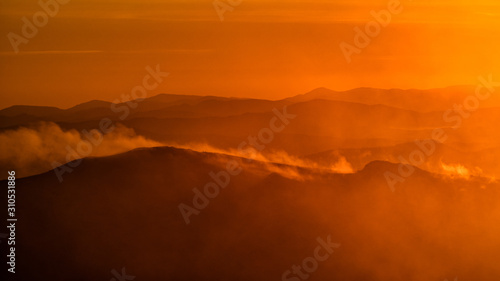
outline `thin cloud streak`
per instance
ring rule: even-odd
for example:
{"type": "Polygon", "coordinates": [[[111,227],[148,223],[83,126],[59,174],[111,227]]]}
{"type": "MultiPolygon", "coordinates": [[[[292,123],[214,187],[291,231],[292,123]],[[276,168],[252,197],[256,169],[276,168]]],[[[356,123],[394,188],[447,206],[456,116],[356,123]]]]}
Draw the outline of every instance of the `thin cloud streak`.
{"type": "Polygon", "coordinates": [[[115,50],[111,51],[101,50],[56,50],[34,51],[22,51],[18,53],[12,52],[0,52],[0,56],[8,56],[31,55],[55,55],[78,54],[84,54],[117,53],[127,54],[150,53],[187,53],[191,54],[198,53],[209,53],[215,50],[209,49],[151,49],[149,50],[115,50]]]}

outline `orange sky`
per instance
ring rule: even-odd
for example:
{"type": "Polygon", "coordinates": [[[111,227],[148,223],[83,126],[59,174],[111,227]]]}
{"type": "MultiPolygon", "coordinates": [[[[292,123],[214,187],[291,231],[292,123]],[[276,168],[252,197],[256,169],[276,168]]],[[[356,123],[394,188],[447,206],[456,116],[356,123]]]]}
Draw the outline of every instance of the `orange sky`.
{"type": "Polygon", "coordinates": [[[475,84],[477,76],[490,74],[500,78],[500,4],[496,1],[401,1],[403,9],[360,54],[352,55],[352,63],[347,63],[339,47],[340,42],[353,43],[354,27],[364,27],[372,18],[370,10],[378,11],[387,7],[388,0],[359,1],[354,0],[324,1],[245,0],[231,12],[225,12],[225,20],[221,22],[210,0],[185,1],[141,0],[73,0],[60,7],[60,11],[27,43],[19,46],[19,54],[14,52],[7,36],[10,31],[20,35],[24,16],[30,18],[41,9],[37,0],[3,0],[0,4],[0,31],[4,36],[0,43],[0,62],[1,108],[15,104],[50,105],[66,107],[92,99],[114,100],[142,83],[146,66],[160,64],[170,75],[151,95],[161,93],[232,96],[276,99],[303,93],[320,86],[340,90],[364,86],[387,88],[432,88],[452,85],[475,84]]]}

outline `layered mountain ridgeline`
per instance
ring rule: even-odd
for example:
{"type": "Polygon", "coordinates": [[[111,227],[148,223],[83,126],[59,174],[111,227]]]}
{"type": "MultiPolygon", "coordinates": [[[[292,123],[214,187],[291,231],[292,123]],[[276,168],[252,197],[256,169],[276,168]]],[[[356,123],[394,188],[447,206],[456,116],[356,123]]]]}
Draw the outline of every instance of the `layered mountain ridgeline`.
{"type": "MultiPolygon", "coordinates": [[[[285,99],[291,102],[299,102],[308,101],[316,99],[323,99],[362,103],[372,105],[380,104],[393,107],[422,112],[443,111],[448,110],[452,104],[461,104],[468,97],[476,94],[477,86],[454,86],[445,88],[424,90],[412,89],[406,90],[394,89],[359,88],[346,91],[334,91],[324,88],[319,88],[305,94],[285,99]]],[[[494,94],[487,97],[480,106],[481,108],[496,107],[500,107],[500,95],[494,94]]],[[[480,85],[479,91],[483,94],[487,93],[489,89],[494,89],[494,83],[486,82],[480,85]]]]}
{"type": "Polygon", "coordinates": [[[269,111],[274,107],[289,104],[289,102],[281,101],[276,102],[272,101],[252,99],[242,99],[206,96],[194,96],[165,94],[161,94],[142,100],[138,100],[114,103],[96,100],[84,103],[65,110],[52,107],[24,106],[13,106],[0,111],[0,124],[2,128],[14,127],[28,124],[33,121],[48,121],[64,123],[74,123],[109,118],[113,120],[119,120],[135,118],[145,118],[149,117],[158,118],[176,118],[222,116],[228,116],[237,115],[249,112],[262,112],[269,111]]]}
{"type": "MultiPolygon", "coordinates": [[[[346,106],[345,111],[350,111],[353,106],[352,114],[358,114],[362,111],[374,111],[383,110],[379,107],[359,107],[358,104],[369,105],[385,105],[385,111],[394,111],[393,115],[397,116],[403,112],[407,115],[412,115],[416,122],[422,122],[423,126],[436,116],[441,116],[444,111],[455,109],[454,105],[463,105],[469,97],[476,96],[475,87],[469,87],[463,86],[429,90],[403,90],[395,89],[389,90],[366,88],[360,88],[342,92],[333,91],[323,88],[317,89],[305,94],[277,101],[206,96],[198,96],[163,94],[141,100],[122,102],[118,100],[113,103],[95,100],[81,104],[65,110],[53,107],[33,106],[13,106],[0,111],[0,121],[1,128],[14,128],[35,121],[49,121],[61,123],[78,123],[107,118],[114,120],[119,120],[139,118],[184,118],[223,117],[236,116],[248,113],[262,113],[269,112],[274,108],[280,108],[286,105],[305,103],[318,100],[321,105],[326,99],[329,110],[337,110],[339,106],[346,106]],[[416,112],[428,114],[418,115],[416,112]]],[[[480,100],[477,106],[480,109],[494,109],[484,111],[488,116],[500,106],[500,96],[494,88],[492,93],[485,99],[480,100]]],[[[325,107],[319,109],[322,114],[325,107]]],[[[449,119],[454,119],[450,114],[449,119]]]]}
{"type": "MultiPolygon", "coordinates": [[[[345,91],[334,91],[324,88],[319,88],[305,94],[292,97],[277,101],[206,96],[162,94],[141,100],[139,108],[132,107],[124,101],[116,100],[114,105],[110,102],[95,100],[80,104],[65,110],[54,107],[44,106],[34,106],[18,105],[0,110],[0,116],[2,116],[2,127],[13,126],[7,124],[16,122],[5,117],[18,117],[27,116],[37,120],[61,122],[76,122],[80,120],[88,120],[96,118],[112,117],[117,113],[123,112],[123,106],[127,106],[139,117],[155,117],[159,118],[176,117],[180,118],[194,116],[200,117],[213,116],[225,116],[238,115],[243,113],[268,111],[273,107],[279,107],[284,105],[317,100],[325,100],[358,103],[369,105],[382,105],[414,111],[421,112],[445,111],[451,108],[455,104],[462,104],[467,97],[476,95],[477,87],[469,86],[457,86],[440,89],[422,90],[414,90],[361,88],[345,91]],[[108,110],[112,105],[116,112],[108,110]],[[77,113],[81,119],[73,115],[77,113]]],[[[500,107],[500,95],[496,94],[496,88],[491,88],[494,92],[479,104],[479,108],[491,108],[500,107]]],[[[480,90],[487,91],[488,87],[483,86],[480,90]]],[[[18,125],[26,124],[17,120],[18,125]]]]}
{"type": "MultiPolygon", "coordinates": [[[[143,280],[282,280],[283,273],[297,264],[310,280],[407,280],[412,281],[443,280],[450,276],[459,276],[464,280],[498,280],[500,249],[498,221],[500,217],[499,185],[480,178],[452,179],[429,173],[418,169],[392,192],[383,176],[386,171],[398,173],[398,165],[380,161],[373,162],[357,173],[341,174],[257,161],[217,153],[204,153],[167,147],[134,150],[123,154],[100,158],[86,158],[60,183],[53,172],[17,180],[17,257],[16,277],[20,280],[108,280],[112,278],[111,270],[125,268],[127,274],[143,280]],[[319,239],[340,244],[312,273],[303,270],[302,260],[313,256],[319,239]],[[189,207],[197,211],[186,216],[189,207]]],[[[285,278],[299,278],[294,272],[285,278]]]]}
{"type": "Polygon", "coordinates": [[[9,144],[1,148],[0,169],[18,169],[22,177],[47,171],[57,164],[88,156],[103,156],[123,152],[137,147],[166,145],[190,148],[203,151],[208,147],[224,150],[238,149],[243,144],[253,147],[263,154],[285,153],[296,158],[318,162],[323,166],[335,165],[339,161],[345,161],[355,170],[359,170],[371,161],[403,162],[401,156],[408,162],[411,154],[422,149],[414,143],[434,139],[437,131],[441,141],[435,143],[431,153],[425,153],[423,163],[410,163],[431,172],[447,174],[465,168],[470,174],[500,178],[500,168],[495,160],[500,157],[498,143],[500,136],[494,124],[500,123],[500,108],[495,107],[498,96],[494,92],[489,99],[480,101],[475,108],[471,108],[472,97],[476,94],[473,87],[451,87],[451,88],[422,91],[416,90],[382,90],[362,88],[344,92],[336,92],[325,89],[318,89],[307,94],[277,101],[206,96],[159,95],[140,101],[129,101],[115,104],[101,101],[91,101],[65,110],[50,107],[14,106],[0,111],[0,142],[9,144]],[[95,142],[89,132],[96,129],[104,135],[105,145],[95,142]],[[92,142],[90,153],[75,153],[82,142],[92,142]],[[114,130],[111,134],[102,128],[105,123],[109,129],[124,126],[135,131],[114,130]],[[288,120],[283,121],[283,116],[292,116],[288,120]],[[273,126],[279,130],[269,131],[273,126]]]}

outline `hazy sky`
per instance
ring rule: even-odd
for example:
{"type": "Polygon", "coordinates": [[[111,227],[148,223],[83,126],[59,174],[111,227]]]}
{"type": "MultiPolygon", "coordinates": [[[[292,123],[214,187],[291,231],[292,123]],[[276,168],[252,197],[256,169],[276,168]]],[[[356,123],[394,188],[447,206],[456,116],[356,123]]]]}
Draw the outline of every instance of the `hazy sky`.
{"type": "Polygon", "coordinates": [[[322,1],[246,0],[224,14],[224,22],[220,20],[211,0],[174,1],[170,0],[72,0],[59,7],[60,11],[25,44],[19,44],[19,53],[15,53],[8,37],[9,31],[22,36],[23,16],[32,21],[33,14],[41,10],[37,0],[2,0],[0,6],[0,33],[4,35],[0,43],[0,64],[1,108],[15,104],[54,105],[60,107],[68,107],[91,99],[114,100],[142,83],[146,66],[159,64],[170,75],[151,95],[163,93],[233,96],[275,99],[304,93],[320,86],[340,90],[363,86],[387,88],[432,88],[452,85],[475,84],[477,76],[491,73],[500,79],[500,4],[496,1],[475,0],[471,1],[401,1],[403,11],[392,19],[360,54],[354,54],[348,64],[339,46],[342,41],[354,45],[355,27],[363,28],[372,18],[370,12],[387,8],[388,0],[352,1],[322,1]]]}

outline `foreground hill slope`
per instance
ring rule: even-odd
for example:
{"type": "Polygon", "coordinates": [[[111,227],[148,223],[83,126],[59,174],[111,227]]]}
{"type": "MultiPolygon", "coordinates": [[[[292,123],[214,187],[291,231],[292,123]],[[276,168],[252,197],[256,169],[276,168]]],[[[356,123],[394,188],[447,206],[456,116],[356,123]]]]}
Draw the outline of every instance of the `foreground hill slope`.
{"type": "Polygon", "coordinates": [[[341,244],[310,275],[308,280],[402,280],[415,281],[440,280],[460,275],[460,280],[499,280],[500,269],[495,261],[500,260],[499,222],[500,216],[498,184],[488,183],[478,177],[468,181],[443,178],[418,169],[391,193],[383,174],[388,171],[397,173],[398,166],[387,162],[372,162],[356,174],[334,174],[210,153],[203,153],[166,147],[136,150],[104,158],[87,158],[59,183],[53,172],[17,180],[17,277],[21,280],[111,280],[111,270],[125,268],[128,275],[136,276],[137,280],[282,280],[283,273],[314,254],[318,238],[341,244]],[[190,216],[188,225],[179,211],[179,204],[193,205],[194,188],[202,190],[206,184],[214,181],[209,174],[226,170],[228,163],[242,168],[241,173],[230,177],[229,183],[198,214],[190,216]]]}

